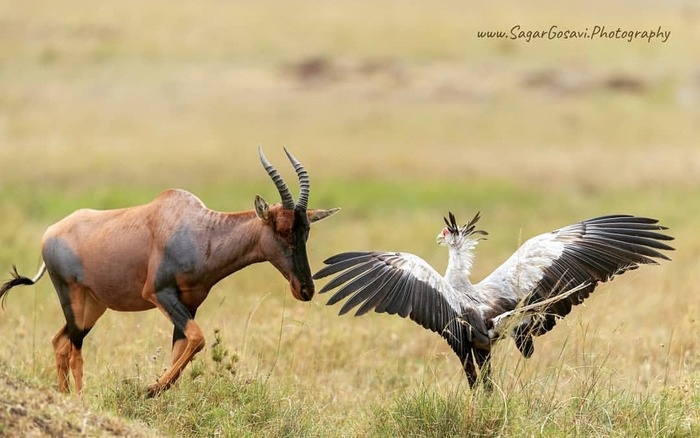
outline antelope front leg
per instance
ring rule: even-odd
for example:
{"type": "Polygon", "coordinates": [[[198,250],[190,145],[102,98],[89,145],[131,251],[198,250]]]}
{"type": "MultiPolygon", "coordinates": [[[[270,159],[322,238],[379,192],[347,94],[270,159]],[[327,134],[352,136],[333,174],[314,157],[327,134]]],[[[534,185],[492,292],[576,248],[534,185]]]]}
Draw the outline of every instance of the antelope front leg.
{"type": "MultiPolygon", "coordinates": [[[[172,342],[171,357],[171,364],[175,364],[182,355],[185,350],[187,343],[187,339],[184,333],[176,326],[174,326],[172,342]]],[[[196,313],[196,309],[191,311],[192,319],[194,319],[196,313]]]]}
{"type": "Polygon", "coordinates": [[[191,361],[194,355],[204,347],[205,343],[203,332],[195,322],[191,313],[178,298],[178,290],[175,288],[169,288],[157,293],[156,292],[157,305],[169,318],[175,326],[175,333],[182,333],[185,339],[174,339],[173,350],[173,362],[170,368],[160,377],[156,383],[148,387],[148,392],[149,396],[153,396],[169,388],[177,379],[186,365],[191,361]]]}

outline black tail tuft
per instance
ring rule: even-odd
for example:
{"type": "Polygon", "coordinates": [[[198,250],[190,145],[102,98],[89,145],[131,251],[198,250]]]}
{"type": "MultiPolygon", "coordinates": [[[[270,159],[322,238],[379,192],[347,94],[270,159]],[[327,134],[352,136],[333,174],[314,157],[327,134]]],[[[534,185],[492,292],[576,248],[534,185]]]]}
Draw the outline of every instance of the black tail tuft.
{"type": "Polygon", "coordinates": [[[3,310],[5,306],[6,294],[10,289],[16,286],[23,285],[33,285],[34,281],[27,277],[21,276],[18,272],[16,266],[13,265],[13,270],[12,268],[11,274],[13,278],[7,281],[0,286],[0,300],[3,310]]]}

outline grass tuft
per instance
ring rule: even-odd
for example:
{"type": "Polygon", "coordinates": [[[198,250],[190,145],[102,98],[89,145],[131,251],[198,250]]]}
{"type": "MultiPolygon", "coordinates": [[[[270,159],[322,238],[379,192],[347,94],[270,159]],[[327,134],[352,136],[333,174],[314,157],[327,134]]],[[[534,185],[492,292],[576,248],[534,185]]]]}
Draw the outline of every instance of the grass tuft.
{"type": "Polygon", "coordinates": [[[434,387],[423,386],[395,397],[383,405],[375,405],[372,412],[373,420],[370,429],[370,435],[431,437],[454,436],[518,436],[534,434],[545,436],[627,436],[634,435],[657,436],[694,436],[700,429],[700,423],[692,416],[697,414],[697,407],[691,409],[689,401],[665,394],[637,394],[600,384],[595,391],[581,385],[573,394],[565,392],[553,393],[546,387],[535,388],[531,385],[505,394],[496,391],[492,393],[470,393],[467,387],[442,391],[434,387]]]}
{"type": "Polygon", "coordinates": [[[210,361],[199,359],[190,365],[189,376],[181,378],[173,388],[154,398],[146,398],[143,383],[137,379],[125,379],[101,390],[96,397],[99,406],[120,416],[139,420],[169,435],[200,436],[258,436],[263,435],[275,437],[309,435],[311,428],[303,406],[289,403],[286,398],[259,376],[238,377],[233,366],[237,360],[234,354],[230,359],[219,331],[215,330],[215,343],[210,349],[210,361]]]}

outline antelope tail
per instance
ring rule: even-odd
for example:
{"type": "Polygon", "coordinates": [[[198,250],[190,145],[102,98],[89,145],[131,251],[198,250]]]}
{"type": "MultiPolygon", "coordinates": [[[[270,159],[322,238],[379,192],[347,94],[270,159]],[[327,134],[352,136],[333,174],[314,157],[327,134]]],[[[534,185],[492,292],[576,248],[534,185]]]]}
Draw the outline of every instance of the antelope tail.
{"type": "Polygon", "coordinates": [[[42,277],[46,271],[46,265],[43,261],[42,264],[35,276],[32,278],[25,277],[20,275],[17,271],[16,266],[13,265],[13,268],[11,274],[13,278],[3,283],[0,287],[0,298],[3,310],[4,306],[7,292],[11,289],[16,286],[23,285],[32,285],[39,281],[42,277]]]}

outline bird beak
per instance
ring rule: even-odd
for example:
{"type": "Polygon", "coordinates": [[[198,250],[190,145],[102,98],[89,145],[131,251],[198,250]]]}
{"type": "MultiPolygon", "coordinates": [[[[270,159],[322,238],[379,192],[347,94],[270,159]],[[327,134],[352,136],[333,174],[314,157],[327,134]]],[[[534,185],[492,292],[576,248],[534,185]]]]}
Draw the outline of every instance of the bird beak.
{"type": "Polygon", "coordinates": [[[436,243],[439,245],[444,245],[446,244],[445,240],[445,236],[444,233],[440,232],[436,237],[436,243]]]}

